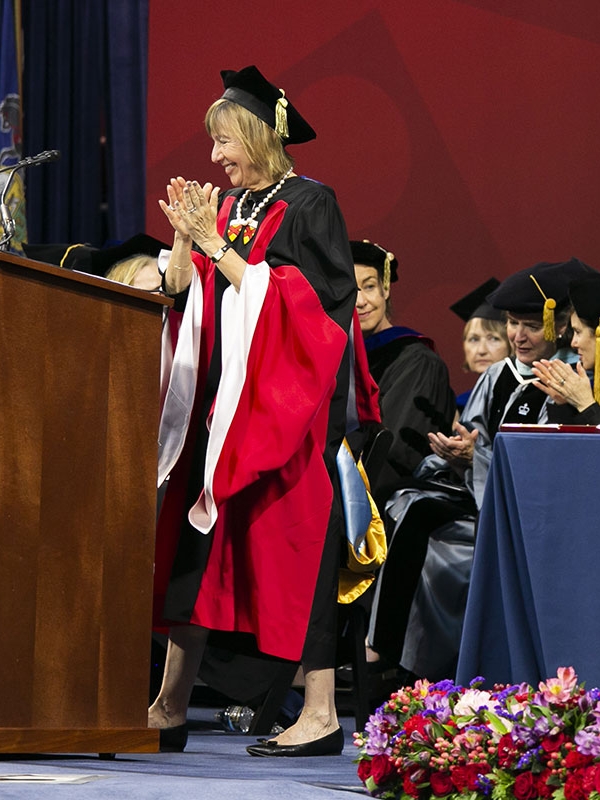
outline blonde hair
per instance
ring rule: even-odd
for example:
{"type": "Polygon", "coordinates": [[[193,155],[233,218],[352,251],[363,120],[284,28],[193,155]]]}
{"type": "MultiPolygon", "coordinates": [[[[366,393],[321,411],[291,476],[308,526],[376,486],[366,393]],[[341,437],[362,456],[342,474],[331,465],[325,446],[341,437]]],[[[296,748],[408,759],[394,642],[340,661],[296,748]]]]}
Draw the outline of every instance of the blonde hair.
{"type": "Polygon", "coordinates": [[[231,135],[239,141],[253,166],[274,182],[279,180],[294,164],[292,157],[285,151],[281,138],[268,124],[239,104],[220,98],[209,107],[205,119],[205,127],[210,136],[224,134],[231,135]]]}
{"type": "Polygon", "coordinates": [[[157,258],[144,254],[138,254],[115,263],[105,274],[106,278],[128,285],[132,285],[138,272],[143,268],[157,263],[157,258]]]}
{"type": "MultiPolygon", "coordinates": [[[[500,337],[506,346],[508,356],[512,351],[510,343],[508,338],[506,324],[506,320],[497,320],[474,316],[468,320],[463,330],[463,343],[467,341],[473,321],[477,320],[480,321],[482,327],[485,332],[494,334],[500,337]]],[[[469,367],[465,358],[462,367],[463,371],[470,372],[469,367]]]]}

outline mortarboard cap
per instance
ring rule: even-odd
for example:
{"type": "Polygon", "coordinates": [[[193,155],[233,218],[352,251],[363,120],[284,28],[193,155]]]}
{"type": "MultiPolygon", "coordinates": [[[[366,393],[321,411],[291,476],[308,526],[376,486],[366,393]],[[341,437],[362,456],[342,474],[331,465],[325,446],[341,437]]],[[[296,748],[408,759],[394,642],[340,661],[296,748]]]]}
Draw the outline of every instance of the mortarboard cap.
{"type": "Polygon", "coordinates": [[[481,318],[499,321],[503,319],[503,311],[492,306],[486,299],[489,294],[500,285],[500,281],[494,277],[492,277],[465,296],[450,306],[450,309],[465,322],[473,318],[481,318]]]}
{"type": "Polygon", "coordinates": [[[568,288],[570,300],[573,307],[578,316],[583,320],[592,322],[596,325],[600,317],[600,272],[593,270],[592,272],[571,282],[568,288]]]}
{"type": "Polygon", "coordinates": [[[23,248],[27,257],[40,261],[96,275],[103,276],[115,264],[127,258],[140,254],[157,257],[162,249],[170,249],[170,246],[144,233],[140,233],[117,245],[104,248],[98,248],[85,244],[23,244],[23,248]]]}
{"type": "Polygon", "coordinates": [[[529,268],[521,270],[507,277],[486,299],[496,308],[517,313],[542,313],[546,298],[554,299],[557,309],[567,306],[569,300],[568,287],[571,282],[595,271],[575,257],[566,262],[540,262],[529,268]]]}
{"type": "Polygon", "coordinates": [[[393,253],[386,250],[377,244],[372,243],[368,240],[351,240],[350,244],[354,263],[376,268],[382,281],[384,288],[389,289],[390,283],[398,280],[397,270],[398,268],[398,262],[393,253]]]}
{"type": "Polygon", "coordinates": [[[530,268],[522,270],[506,278],[486,299],[496,308],[519,314],[543,314],[545,337],[548,341],[554,341],[556,337],[554,326],[554,311],[564,309],[569,303],[568,287],[572,281],[595,271],[575,257],[565,262],[539,262],[530,268]]]}
{"type": "Polygon", "coordinates": [[[287,98],[284,90],[277,87],[266,79],[255,66],[251,65],[238,71],[228,70],[220,71],[225,89],[222,98],[242,106],[261,119],[278,133],[284,145],[303,143],[316,138],[316,133],[287,98]]]}

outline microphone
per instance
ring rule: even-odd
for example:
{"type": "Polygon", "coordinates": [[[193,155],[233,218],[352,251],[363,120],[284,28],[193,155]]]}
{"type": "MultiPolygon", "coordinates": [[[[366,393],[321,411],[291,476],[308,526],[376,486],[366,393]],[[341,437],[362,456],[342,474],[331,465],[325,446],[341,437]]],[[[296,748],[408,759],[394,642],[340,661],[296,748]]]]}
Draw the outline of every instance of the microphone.
{"type": "Polygon", "coordinates": [[[6,198],[9,187],[16,172],[20,169],[58,160],[60,157],[60,151],[56,150],[48,150],[31,157],[27,157],[12,165],[0,168],[0,172],[10,171],[10,173],[7,178],[0,197],[0,220],[4,231],[4,235],[0,240],[0,250],[4,250],[8,248],[10,241],[14,235],[16,226],[9,207],[6,202],[6,198]]]}
{"type": "Polygon", "coordinates": [[[2,167],[1,171],[19,170],[19,169],[59,160],[61,155],[59,150],[46,150],[34,156],[27,157],[12,165],[2,167]]]}

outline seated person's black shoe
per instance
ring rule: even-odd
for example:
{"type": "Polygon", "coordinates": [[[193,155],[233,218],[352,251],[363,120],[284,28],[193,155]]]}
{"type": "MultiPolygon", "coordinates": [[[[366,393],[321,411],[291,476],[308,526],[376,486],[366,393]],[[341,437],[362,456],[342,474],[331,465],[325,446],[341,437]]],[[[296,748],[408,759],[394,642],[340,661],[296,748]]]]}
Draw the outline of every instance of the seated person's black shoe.
{"type": "Polygon", "coordinates": [[[183,752],[187,743],[188,737],[188,727],[187,722],[181,725],[172,727],[159,729],[159,744],[160,752],[183,752]]]}
{"type": "Polygon", "coordinates": [[[259,740],[258,744],[250,745],[246,749],[251,756],[270,757],[310,757],[340,755],[344,745],[344,733],[340,726],[336,731],[321,738],[313,741],[294,745],[281,745],[274,741],[259,740]]]}

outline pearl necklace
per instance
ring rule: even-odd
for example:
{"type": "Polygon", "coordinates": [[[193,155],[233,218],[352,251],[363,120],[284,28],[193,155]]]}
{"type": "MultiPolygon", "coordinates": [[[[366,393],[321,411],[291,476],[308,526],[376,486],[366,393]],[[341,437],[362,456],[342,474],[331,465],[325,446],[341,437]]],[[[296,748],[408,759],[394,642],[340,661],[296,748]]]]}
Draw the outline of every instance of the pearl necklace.
{"type": "Polygon", "coordinates": [[[282,187],[284,183],[294,170],[291,166],[275,186],[253,209],[249,216],[245,218],[241,218],[241,211],[251,191],[249,188],[240,197],[237,205],[235,218],[233,219],[228,227],[227,234],[229,240],[233,242],[244,227],[243,243],[247,245],[253,237],[258,226],[257,218],[261,211],[273,198],[282,187]]]}

